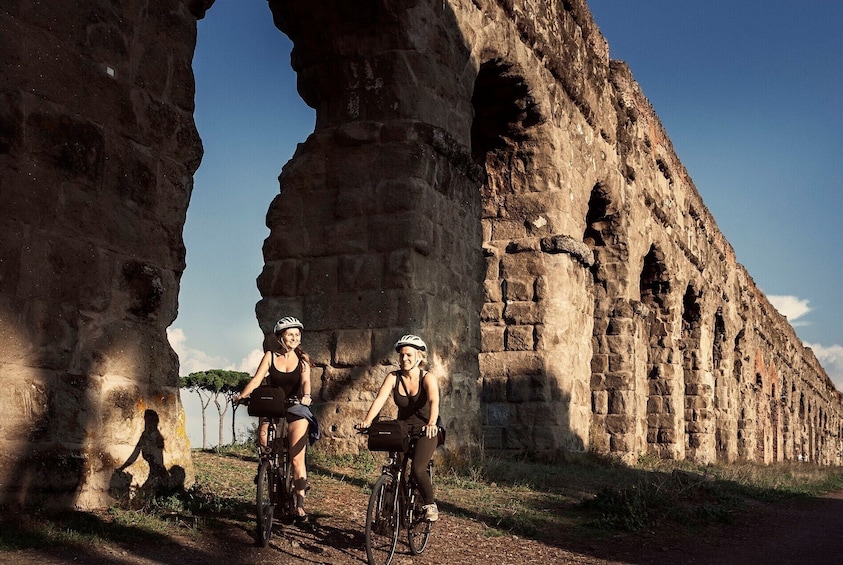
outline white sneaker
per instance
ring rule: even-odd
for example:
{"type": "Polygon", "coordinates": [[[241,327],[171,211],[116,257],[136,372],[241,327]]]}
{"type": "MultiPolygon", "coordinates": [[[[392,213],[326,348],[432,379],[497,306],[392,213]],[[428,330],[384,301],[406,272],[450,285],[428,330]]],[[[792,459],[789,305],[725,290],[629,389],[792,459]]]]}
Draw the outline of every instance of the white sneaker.
{"type": "Polygon", "coordinates": [[[432,502],[432,504],[421,506],[424,511],[424,519],[429,522],[436,522],[439,518],[438,508],[436,504],[432,502]]]}

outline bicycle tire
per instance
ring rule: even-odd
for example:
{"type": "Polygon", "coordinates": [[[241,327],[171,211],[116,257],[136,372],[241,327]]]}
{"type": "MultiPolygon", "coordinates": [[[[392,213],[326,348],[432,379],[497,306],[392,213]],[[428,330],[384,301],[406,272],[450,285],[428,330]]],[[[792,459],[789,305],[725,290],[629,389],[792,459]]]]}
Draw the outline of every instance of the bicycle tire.
{"type": "Polygon", "coordinates": [[[273,469],[269,461],[262,461],[259,466],[257,480],[256,510],[257,524],[257,538],[258,544],[262,547],[267,547],[271,536],[274,514],[274,503],[272,499],[273,475],[273,469]]]}
{"type": "MultiPolygon", "coordinates": [[[[409,523],[408,524],[408,544],[412,555],[419,555],[424,551],[427,545],[431,534],[432,524],[424,518],[425,513],[423,509],[424,503],[421,491],[417,485],[413,485],[413,491],[411,495],[408,512],[409,523]]],[[[432,470],[428,466],[428,473],[432,480],[432,470]]]]}
{"type": "Polygon", "coordinates": [[[369,565],[389,565],[396,549],[400,525],[398,510],[397,486],[393,477],[389,475],[381,475],[374,484],[368,505],[367,512],[365,530],[366,552],[369,565]]]}
{"type": "MultiPolygon", "coordinates": [[[[279,501],[282,507],[282,512],[286,518],[291,520],[296,517],[296,500],[295,483],[292,470],[292,465],[289,452],[285,452],[284,460],[279,469],[281,475],[279,478],[280,493],[279,501]]],[[[281,448],[286,450],[286,445],[281,448]]]]}

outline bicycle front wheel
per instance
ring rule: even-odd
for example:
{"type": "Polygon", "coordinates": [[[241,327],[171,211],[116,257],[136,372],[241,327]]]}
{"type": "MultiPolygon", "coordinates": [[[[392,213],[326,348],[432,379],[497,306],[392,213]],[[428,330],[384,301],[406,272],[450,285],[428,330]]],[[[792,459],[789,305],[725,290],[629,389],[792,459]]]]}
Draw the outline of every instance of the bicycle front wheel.
{"type": "Polygon", "coordinates": [[[262,547],[267,546],[272,532],[274,509],[274,503],[272,499],[272,490],[274,478],[272,476],[273,471],[269,461],[261,461],[259,468],[257,478],[256,512],[257,518],[257,538],[258,544],[262,547]]]}
{"type": "Polygon", "coordinates": [[[374,484],[368,505],[365,529],[366,550],[369,565],[388,565],[393,557],[397,543],[400,523],[398,514],[397,491],[397,486],[393,477],[389,475],[381,475],[374,484]]]}
{"type": "Polygon", "coordinates": [[[431,523],[425,519],[425,512],[423,508],[424,503],[422,494],[418,487],[414,486],[409,505],[410,506],[408,516],[409,520],[408,529],[408,542],[410,550],[413,555],[418,555],[422,553],[426,547],[430,538],[431,528],[431,523]]]}

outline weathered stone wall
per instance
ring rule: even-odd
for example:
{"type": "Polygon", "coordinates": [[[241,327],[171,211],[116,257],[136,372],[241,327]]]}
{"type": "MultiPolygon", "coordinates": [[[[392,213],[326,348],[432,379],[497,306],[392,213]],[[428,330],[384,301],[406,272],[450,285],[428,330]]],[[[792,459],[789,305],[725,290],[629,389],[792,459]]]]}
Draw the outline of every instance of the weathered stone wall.
{"type": "Polygon", "coordinates": [[[197,20],[182,1],[22,1],[4,1],[0,16],[0,247],[0,405],[0,503],[51,504],[88,508],[105,505],[127,493],[130,485],[191,483],[192,468],[178,389],[178,363],[164,332],[176,316],[179,277],[185,266],[182,231],[194,173],[201,159],[201,143],[193,123],[194,87],[191,67],[197,20]]]}
{"type": "Polygon", "coordinates": [[[309,323],[305,341],[316,352],[330,445],[351,450],[358,445],[349,426],[365,409],[390,359],[390,342],[403,331],[419,332],[430,341],[446,385],[444,415],[455,441],[508,449],[592,449],[632,459],[643,453],[705,461],[801,459],[836,464],[841,446],[840,398],[811,352],[803,348],[792,329],[759,292],[716,226],[647,100],[623,64],[608,60],[608,49],[584,2],[510,1],[391,2],[323,3],[319,12],[303,1],[270,0],[276,23],[294,42],[293,62],[303,99],[317,111],[317,128],[282,172],[281,193],[271,207],[258,314],[265,330],[278,315],[292,311],[309,323]]]}
{"type": "MultiPolygon", "coordinates": [[[[422,334],[431,346],[433,367],[442,376],[443,414],[451,447],[481,444],[494,449],[593,450],[632,459],[645,452],[674,459],[841,462],[841,398],[815,359],[757,289],[707,210],[650,105],[623,64],[609,61],[607,47],[583,1],[452,0],[432,3],[415,0],[268,0],[276,25],[292,39],[300,94],[317,111],[316,129],[281,172],[281,193],[270,206],[257,318],[266,332],[280,315],[297,315],[306,322],[305,345],[317,362],[314,377],[327,449],[357,450],[361,442],[352,431],[393,359],[391,343],[406,331],[422,334]]],[[[201,148],[192,119],[195,21],[213,1],[12,1],[0,13],[0,192],[0,405],[7,416],[0,425],[2,501],[31,502],[46,492],[58,503],[91,508],[125,493],[129,483],[189,483],[192,473],[177,388],[177,364],[164,333],[174,318],[184,255],[181,231],[201,148]]]]}

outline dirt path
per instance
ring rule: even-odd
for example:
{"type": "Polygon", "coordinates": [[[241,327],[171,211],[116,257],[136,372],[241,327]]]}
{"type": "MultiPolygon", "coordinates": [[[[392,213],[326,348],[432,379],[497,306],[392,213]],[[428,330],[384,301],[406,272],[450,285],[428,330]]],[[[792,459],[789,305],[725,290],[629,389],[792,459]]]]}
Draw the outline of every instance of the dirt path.
{"type": "MultiPolygon", "coordinates": [[[[527,563],[560,563],[599,565],[700,564],[775,564],[818,565],[843,563],[843,491],[823,497],[804,500],[788,505],[759,506],[739,517],[730,526],[707,529],[693,539],[679,539],[666,530],[585,541],[568,539],[563,530],[552,545],[526,538],[506,535],[443,505],[441,519],[435,526],[429,547],[421,556],[412,557],[405,542],[400,543],[393,562],[397,565],[519,565],[527,563]]],[[[44,547],[40,549],[0,553],[0,563],[11,565],[33,564],[48,565],[67,564],[170,565],[317,564],[366,564],[363,534],[364,510],[368,498],[362,489],[346,484],[324,481],[311,498],[312,524],[305,528],[277,523],[269,547],[257,547],[249,527],[233,521],[216,529],[204,528],[201,536],[174,525],[172,533],[151,541],[124,543],[115,542],[93,547],[44,547]]]]}
{"type": "MultiPolygon", "coordinates": [[[[400,544],[393,563],[397,565],[483,564],[500,565],[535,563],[606,565],[689,564],[783,564],[818,565],[843,563],[843,491],[825,497],[810,499],[788,507],[766,507],[728,527],[707,533],[694,540],[671,539],[657,532],[591,543],[589,547],[572,547],[562,540],[557,546],[508,535],[496,535],[481,523],[447,514],[436,524],[431,544],[422,556],[410,557],[406,544],[400,544]]],[[[189,536],[177,531],[152,542],[118,544],[82,549],[53,547],[0,554],[3,562],[10,565],[34,564],[45,565],[72,563],[84,564],[167,565],[319,564],[360,565],[366,562],[362,530],[365,496],[361,494],[358,500],[344,500],[344,506],[331,514],[316,512],[313,527],[304,529],[293,526],[277,525],[269,547],[257,548],[250,532],[236,524],[224,526],[207,536],[189,536]]]]}
{"type": "Polygon", "coordinates": [[[808,565],[843,564],[843,491],[839,491],[820,498],[812,498],[787,506],[767,507],[756,516],[743,518],[731,526],[707,538],[639,548],[638,560],[629,562],[639,564],[673,563],[694,564],[747,565],[787,564],[808,565]]]}

